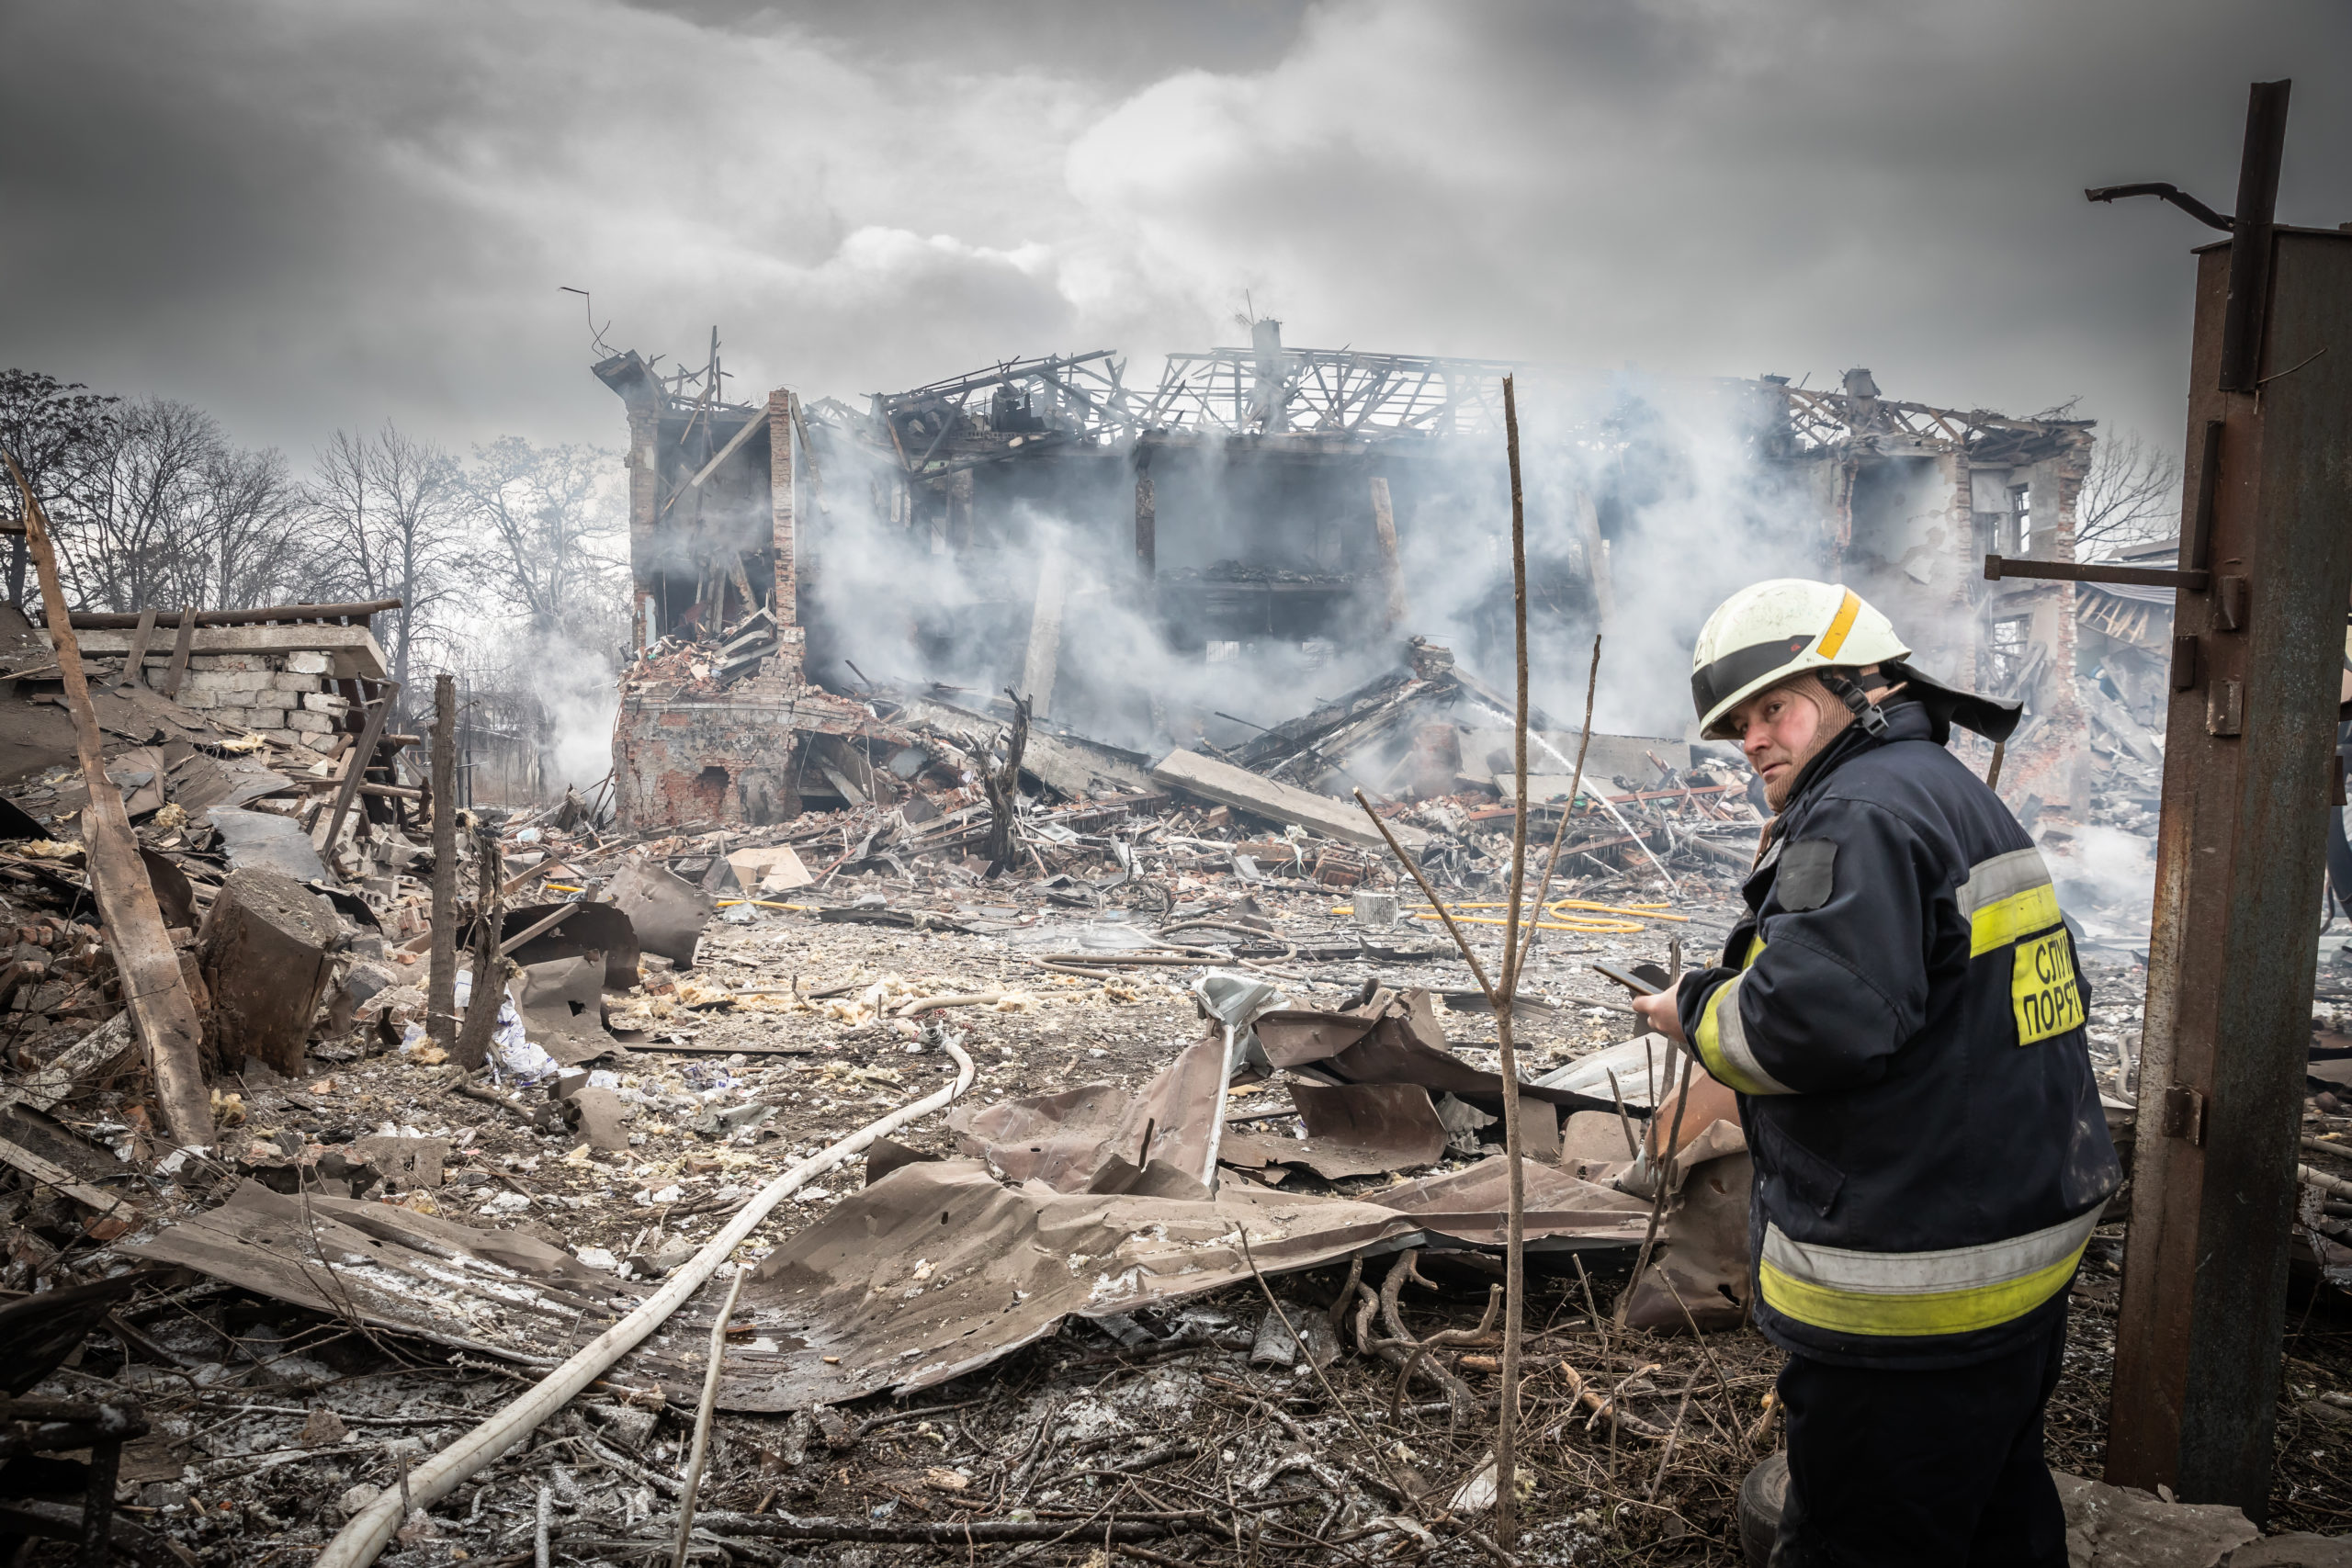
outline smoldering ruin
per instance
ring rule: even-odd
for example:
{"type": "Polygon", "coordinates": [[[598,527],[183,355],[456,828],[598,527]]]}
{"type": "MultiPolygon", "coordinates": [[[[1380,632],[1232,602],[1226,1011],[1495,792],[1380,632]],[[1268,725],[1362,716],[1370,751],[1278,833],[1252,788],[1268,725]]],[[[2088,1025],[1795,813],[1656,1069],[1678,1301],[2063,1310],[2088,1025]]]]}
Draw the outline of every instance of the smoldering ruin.
{"type": "MultiPolygon", "coordinates": [[[[1509,668],[1511,628],[1499,363],[1284,347],[1278,321],[1255,321],[1250,346],[1170,355],[1155,383],[1129,385],[1130,364],[1112,350],[1004,364],[853,406],[777,391],[763,407],[720,400],[720,365],[663,378],[630,351],[595,367],[628,412],[635,666],[616,739],[616,805],[628,826],[763,825],[863,801],[871,768],[903,749],[888,735],[858,736],[824,704],[900,692],[1001,716],[1008,688],[1026,696],[1037,728],[1115,748],[1137,767],[1173,748],[1249,748],[1316,705],[1403,671],[1408,638],[1438,644],[1471,671],[1509,668]]],[[[2007,775],[2045,808],[2086,812],[2090,803],[2071,592],[2049,582],[1983,581],[1983,555],[2064,552],[2095,437],[2091,422],[1958,411],[1885,398],[1866,369],[1821,392],[1778,378],[1678,382],[1518,369],[1532,460],[1530,590],[1539,701],[1569,712],[1590,636],[1611,634],[1630,668],[1602,716],[1679,753],[1689,721],[1679,670],[1704,604],[1760,575],[1819,575],[1852,583],[1920,634],[1925,665],[2030,704],[2007,775]]],[[[1352,778],[1408,799],[1492,788],[1505,713],[1460,715],[1453,736],[1393,725],[1356,743],[1352,778]]]]}
{"type": "Polygon", "coordinates": [[[26,604],[0,611],[0,1347],[15,1352],[0,1423],[0,1551],[28,1563],[761,1563],[1763,1562],[1786,1477],[1777,1351],[1753,1327],[1752,1159],[1740,1100],[1626,1006],[1724,949],[1770,812],[1742,757],[1690,722],[1689,649],[1711,605],[1774,574],[1848,583],[1907,630],[1918,668],[2023,705],[2006,743],[1951,745],[2013,809],[2049,863],[2085,978],[2099,1109],[2132,1174],[2084,1244],[2046,1438],[2080,1564],[2340,1564],[2352,1410],[2352,950],[2334,914],[2352,888],[2339,786],[2330,843],[2304,796],[2324,694],[2262,617],[2335,628],[2352,575],[2325,506],[2249,501],[2315,484],[2352,385],[2324,351],[2352,280],[2352,238],[2248,211],[2202,268],[2183,536],[2119,542],[2086,509],[2105,433],[2064,407],[2027,415],[1901,400],[1855,367],[1833,388],[1291,345],[1278,320],[1148,368],[1114,349],[1010,360],[895,393],[742,400],[713,340],[698,366],[628,349],[592,366],[626,417],[628,601],[607,775],[563,784],[548,709],[386,657],[398,600],[94,610],[70,601],[49,507],[19,483],[26,604]],[[2232,258],[2258,233],[2283,256],[2268,355],[2300,373],[2225,388],[2232,258]],[[2227,1378],[2188,1378],[2216,1325],[2270,1335],[2227,1378]],[[2196,1447],[2219,1429],[2259,1435],[2251,1482],[2196,1447]],[[2186,1250],[2210,1172],[2244,1184],[2186,1250]],[[2309,903],[2335,856],[2312,983],[2309,903]],[[2248,1220],[2260,1182],[2292,1224],[2248,1220]]]}

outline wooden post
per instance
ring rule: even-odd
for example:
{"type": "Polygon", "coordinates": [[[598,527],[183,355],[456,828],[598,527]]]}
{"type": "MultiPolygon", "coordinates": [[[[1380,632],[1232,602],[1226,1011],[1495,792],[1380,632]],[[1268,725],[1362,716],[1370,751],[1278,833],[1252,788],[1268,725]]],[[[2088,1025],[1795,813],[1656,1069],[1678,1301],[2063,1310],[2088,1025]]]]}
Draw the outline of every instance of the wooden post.
{"type": "Polygon", "coordinates": [[[1409,611],[1402,577],[1389,484],[1385,477],[1376,475],[1370,482],[1374,526],[1386,595],[1387,628],[1392,631],[1408,621],[1409,611]]]}
{"type": "Polygon", "coordinates": [[[1147,584],[1156,578],[1156,485],[1149,469],[1150,448],[1138,446],[1135,497],[1134,542],[1139,578],[1147,584]]]}
{"type": "Polygon", "coordinates": [[[2284,113],[2284,84],[2258,84],[2248,113],[2248,164],[2231,243],[2199,254],[2187,416],[2186,510],[2177,595],[2127,1251],[2118,1319],[2106,1480],[2147,1490],[2167,1484],[2186,1502],[2232,1504],[2260,1522],[2273,1495],[2282,1345],[2298,1213],[2298,1164],[2340,686],[2340,649],[2352,559],[2343,505],[2352,410],[2352,232],[2272,225],[2276,116],[2284,113]],[[2267,280],[2267,306],[2250,325],[2248,389],[2231,389],[2241,282],[2248,273],[2267,280]]]}
{"type": "Polygon", "coordinates": [[[1031,629],[1025,651],[1023,676],[1023,694],[1029,699],[1031,715],[1038,718],[1049,717],[1059,658],[1066,585],[1066,561],[1058,544],[1049,544],[1039,568],[1031,629]]]}
{"type": "Polygon", "coordinates": [[[1614,615],[1613,592],[1607,545],[1600,533],[1596,504],[1589,491],[1579,488],[1575,502],[1577,531],[1592,591],[1600,629],[1604,632],[1611,628],[1614,615]]]}
{"type": "Polygon", "coordinates": [[[1013,719],[1007,731],[1005,761],[1001,767],[983,775],[983,784],[991,814],[989,832],[985,841],[984,855],[994,864],[1009,863],[1017,847],[1016,818],[1019,796],[1019,781],[1031,718],[1031,704],[1019,694],[1008,691],[1013,708],[1013,719]]]}
{"type": "Polygon", "coordinates": [[[333,871],[334,845],[341,827],[356,795],[401,688],[397,682],[385,682],[380,695],[369,708],[363,730],[347,761],[332,812],[326,818],[323,836],[316,841],[319,851],[333,871]]]}
{"type": "Polygon", "coordinates": [[[159,690],[165,698],[176,699],[188,665],[197,622],[198,612],[194,604],[184,606],[179,622],[173,653],[159,690]]]}
{"type": "Polygon", "coordinates": [[[457,704],[453,676],[445,672],[435,677],[435,709],[431,741],[432,838],[435,863],[432,884],[431,953],[428,984],[428,1034],[447,1050],[456,1040],[456,1012],[454,998],[457,854],[454,742],[457,704]]]}
{"type": "Polygon", "coordinates": [[[152,642],[157,620],[157,612],[151,607],[141,611],[130,642],[125,663],[117,686],[130,686],[142,684],[142,666],[152,642]]]}
{"type": "Polygon", "coordinates": [[[106,776],[101,739],[58,572],[45,514],[11,456],[6,463],[24,500],[27,545],[37,568],[47,621],[76,736],[76,747],[90,800],[82,818],[87,869],[127,1004],[148,1059],[165,1127],[172,1138],[185,1146],[209,1146],[213,1134],[211,1107],[199,1060],[200,1025],[122,803],[119,787],[106,776]]]}

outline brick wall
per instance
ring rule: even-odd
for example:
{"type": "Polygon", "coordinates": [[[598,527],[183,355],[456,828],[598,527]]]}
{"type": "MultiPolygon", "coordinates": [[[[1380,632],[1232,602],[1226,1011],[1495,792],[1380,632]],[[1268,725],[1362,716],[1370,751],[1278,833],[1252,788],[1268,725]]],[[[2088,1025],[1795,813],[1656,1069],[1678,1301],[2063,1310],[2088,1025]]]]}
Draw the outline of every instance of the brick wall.
{"type": "Polygon", "coordinates": [[[350,705],[346,698],[330,689],[330,657],[322,652],[192,654],[177,699],[183,705],[201,711],[217,726],[257,733],[279,744],[317,748],[337,729],[350,705]]]}

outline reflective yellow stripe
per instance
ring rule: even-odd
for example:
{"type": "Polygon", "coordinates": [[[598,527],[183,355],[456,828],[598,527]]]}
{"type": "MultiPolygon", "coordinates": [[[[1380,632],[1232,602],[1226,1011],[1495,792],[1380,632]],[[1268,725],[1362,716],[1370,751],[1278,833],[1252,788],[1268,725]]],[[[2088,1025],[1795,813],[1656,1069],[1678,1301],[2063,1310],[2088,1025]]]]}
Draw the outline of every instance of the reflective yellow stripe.
{"type": "Polygon", "coordinates": [[[2066,1285],[2078,1263],[2081,1248],[2041,1271],[1998,1286],[1905,1297],[1857,1295],[1830,1291],[1792,1279],[1769,1264],[1759,1265],[1759,1281],[1767,1303],[1788,1318],[1836,1332],[1873,1336],[1926,1336],[1966,1333],[2007,1323],[2037,1308],[2066,1285]]]}
{"type": "Polygon", "coordinates": [[[1848,590],[1835,616],[1817,646],[1817,652],[1825,659],[1834,659],[1839,650],[1857,616],[1861,602],[1854,592],[1848,590]]]}
{"type": "Polygon", "coordinates": [[[2001,899],[1982,908],[1972,917],[1971,957],[1976,956],[2061,923],[2061,916],[2053,887],[2044,886],[2001,899]]]}
{"type": "Polygon", "coordinates": [[[1718,988],[1703,1009],[1694,1045],[1706,1070],[1721,1083],[1739,1092],[1751,1095],[1784,1095],[1793,1092],[1766,1071],[1757,1060],[1746,1042],[1737,997],[1745,974],[1718,988]]]}
{"type": "Polygon", "coordinates": [[[2030,1313],[2066,1286],[2102,1211],[2097,1205],[2080,1216],[2037,1233],[1978,1247],[1917,1253],[1874,1253],[1798,1243],[1770,1224],[1758,1269],[1766,1303],[1791,1319],[1835,1332],[1875,1336],[1927,1336],[1965,1333],[1997,1325],[2030,1313]]]}
{"type": "Polygon", "coordinates": [[[1752,936],[1750,946],[1742,962],[1742,969],[1752,967],[1764,950],[1766,944],[1759,931],[1752,936]]]}
{"type": "Polygon", "coordinates": [[[1971,919],[1971,954],[1972,958],[2062,923],[2050,873],[2037,850],[2030,847],[1996,856],[1976,864],[1955,894],[1962,912],[1971,919]]]}

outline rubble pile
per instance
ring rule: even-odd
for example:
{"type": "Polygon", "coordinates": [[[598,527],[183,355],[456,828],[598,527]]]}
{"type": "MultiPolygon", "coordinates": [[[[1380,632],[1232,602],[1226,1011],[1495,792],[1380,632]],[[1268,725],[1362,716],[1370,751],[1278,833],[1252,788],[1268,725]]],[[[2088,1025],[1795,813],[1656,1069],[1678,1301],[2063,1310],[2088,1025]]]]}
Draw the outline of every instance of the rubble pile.
{"type": "MultiPolygon", "coordinates": [[[[1730,1561],[1740,1478],[1775,1445],[1774,1355],[1745,1325],[1747,1156],[1735,1102],[1707,1083],[1679,1100],[1666,1043],[1632,1034],[1623,992],[1593,967],[1707,962],[1730,929],[1759,821],[1741,775],[1684,743],[1540,728],[1561,773],[1530,777],[1531,836],[1566,846],[1512,1019],[1523,1076],[1505,1081],[1487,997],[1387,840],[1393,835],[1476,941],[1491,944],[1507,886],[1515,784],[1498,699],[1426,643],[1407,671],[1236,746],[1137,756],[933,688],[822,696],[858,716],[823,753],[845,804],[778,822],[625,831],[596,788],[524,811],[462,811],[433,797],[426,737],[395,733],[364,685],[285,738],[164,694],[120,660],[85,656],[108,764],[202,1029],[211,1141],[172,1140],[93,894],[93,809],[55,740],[59,694],[22,638],[0,737],[20,748],[0,807],[0,998],[9,1012],[0,1142],[0,1344],[18,1350],[14,1416],[72,1404],[95,1461],[6,1513],[70,1537],[110,1486],[115,1551],[140,1562],[295,1562],[386,1506],[515,1395],[640,1313],[660,1320],[549,1417],[445,1489],[397,1509],[386,1562],[655,1559],[678,1533],[706,1376],[715,1411],[688,1530],[698,1559],[881,1563],[912,1551],[1043,1562],[1488,1561],[1508,1095],[1523,1121],[1532,1298],[1522,1451],[1527,1561],[1730,1561]],[[860,1142],[916,1101],[945,1108],[860,1142]],[[450,1012],[435,1015],[435,964],[449,965],[450,1012]]],[[[2280,1523],[2334,1529],[2352,1392],[2352,1344],[2321,1320],[2296,1338],[2280,1523]]],[[[2052,1446],[2070,1469],[2095,1475],[2119,1227],[2094,1240],[2052,1446]]],[[[2352,1166],[2341,1101],[2315,1096],[2307,1121],[2311,1261],[2335,1277],[2352,1166]]],[[[2126,955],[2090,953],[2096,1048],[2127,1132],[2138,993],[2126,955]]],[[[651,650],[632,681],[725,682],[709,639],[651,650]]]]}

